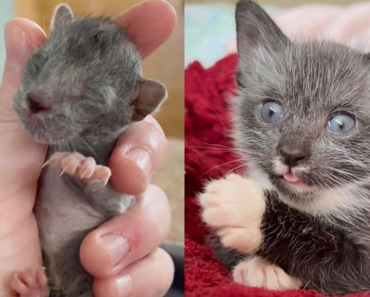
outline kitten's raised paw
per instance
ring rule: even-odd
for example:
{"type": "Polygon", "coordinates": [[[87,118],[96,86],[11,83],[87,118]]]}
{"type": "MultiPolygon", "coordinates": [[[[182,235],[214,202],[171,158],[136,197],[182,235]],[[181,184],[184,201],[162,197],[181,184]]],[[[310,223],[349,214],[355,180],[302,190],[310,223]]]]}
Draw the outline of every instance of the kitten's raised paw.
{"type": "Polygon", "coordinates": [[[233,273],[233,280],[238,283],[251,287],[255,287],[264,288],[270,290],[288,290],[299,289],[301,286],[301,282],[285,273],[281,268],[277,266],[264,261],[264,260],[259,257],[252,257],[248,259],[241,262],[234,268],[233,273]]]}
{"type": "Polygon", "coordinates": [[[97,165],[94,158],[84,156],[80,154],[75,152],[71,153],[67,152],[60,153],[54,153],[44,165],[45,166],[51,166],[62,169],[61,175],[67,173],[79,179],[81,179],[87,182],[104,181],[105,184],[107,184],[111,176],[111,171],[109,167],[105,166],[97,165]]]}
{"type": "Polygon", "coordinates": [[[40,267],[39,269],[33,270],[27,270],[23,272],[17,273],[14,276],[11,282],[11,288],[17,293],[19,297],[48,297],[49,291],[47,284],[47,278],[45,273],[44,268],[40,267]]]}
{"type": "Polygon", "coordinates": [[[251,180],[235,174],[232,174],[223,179],[213,181],[207,185],[204,193],[199,196],[199,200],[200,204],[203,209],[202,216],[204,222],[213,229],[215,230],[222,243],[227,247],[250,253],[254,252],[259,248],[262,238],[260,227],[265,207],[265,199],[263,190],[257,183],[251,180]]]}

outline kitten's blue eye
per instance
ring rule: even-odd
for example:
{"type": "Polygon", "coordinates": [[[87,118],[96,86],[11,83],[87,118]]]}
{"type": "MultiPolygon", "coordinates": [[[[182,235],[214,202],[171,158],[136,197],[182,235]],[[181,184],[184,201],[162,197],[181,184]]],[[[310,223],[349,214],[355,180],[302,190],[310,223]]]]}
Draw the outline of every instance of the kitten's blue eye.
{"type": "Polygon", "coordinates": [[[281,121],[283,114],[283,110],[282,105],[274,101],[266,101],[261,107],[261,116],[266,122],[271,123],[277,123],[281,121]]]}
{"type": "Polygon", "coordinates": [[[330,119],[327,126],[328,131],[333,133],[337,135],[343,135],[347,134],[352,131],[355,127],[356,126],[356,122],[351,116],[344,114],[337,114],[330,119]]]}

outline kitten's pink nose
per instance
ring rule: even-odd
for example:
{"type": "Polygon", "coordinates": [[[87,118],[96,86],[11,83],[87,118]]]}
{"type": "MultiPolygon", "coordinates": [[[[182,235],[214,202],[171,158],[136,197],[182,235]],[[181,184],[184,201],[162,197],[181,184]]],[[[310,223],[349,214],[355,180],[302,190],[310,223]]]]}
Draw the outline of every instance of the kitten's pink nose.
{"type": "Polygon", "coordinates": [[[41,98],[36,96],[30,95],[27,98],[28,107],[32,114],[36,114],[41,112],[45,112],[49,110],[51,110],[45,106],[42,102],[41,98]]]}

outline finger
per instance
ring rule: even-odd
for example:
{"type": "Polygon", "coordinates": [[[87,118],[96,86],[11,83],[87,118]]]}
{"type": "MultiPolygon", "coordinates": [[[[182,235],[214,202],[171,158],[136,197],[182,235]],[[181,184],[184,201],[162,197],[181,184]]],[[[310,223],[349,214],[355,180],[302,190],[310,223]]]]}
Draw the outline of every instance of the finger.
{"type": "Polygon", "coordinates": [[[177,17],[174,8],[167,2],[160,0],[149,0],[141,3],[131,8],[127,11],[121,14],[115,18],[116,21],[128,29],[128,33],[130,40],[134,43],[141,54],[143,59],[149,55],[168,39],[176,27],[177,17]]]}
{"type": "Polygon", "coordinates": [[[96,297],[103,297],[107,296],[116,297],[143,297],[161,297],[167,292],[171,285],[174,275],[174,265],[170,256],[162,249],[158,248],[152,253],[139,261],[134,263],[119,273],[119,275],[112,278],[102,279],[96,279],[94,283],[94,292],[96,297]]]}
{"type": "Polygon", "coordinates": [[[165,194],[161,189],[151,184],[143,195],[138,199],[137,203],[131,210],[119,217],[114,218],[89,234],[84,240],[81,246],[80,257],[82,264],[89,273],[96,277],[104,278],[115,275],[125,267],[147,255],[158,247],[164,240],[167,236],[170,228],[171,221],[169,204],[165,194]]]}
{"type": "Polygon", "coordinates": [[[15,91],[18,87],[21,79],[22,71],[23,67],[34,50],[44,43],[46,39],[45,32],[35,23],[29,20],[21,18],[16,18],[6,24],[4,33],[5,37],[6,54],[5,67],[3,75],[2,85],[0,90],[1,94],[2,106],[7,105],[12,102],[12,98],[15,91]]]}
{"type": "Polygon", "coordinates": [[[110,181],[112,185],[117,191],[133,195],[137,195],[145,191],[153,176],[160,168],[167,146],[167,140],[162,129],[158,123],[153,117],[149,116],[143,121],[135,123],[126,130],[118,142],[110,158],[109,166],[112,172],[112,176],[110,181]]]}
{"type": "Polygon", "coordinates": [[[45,36],[42,30],[32,22],[22,19],[16,19],[9,22],[5,27],[5,33],[6,59],[0,91],[0,132],[1,136],[0,145],[1,156],[0,177],[0,247],[1,251],[0,260],[0,279],[5,281],[0,283],[0,291],[6,296],[10,296],[9,285],[14,272],[36,267],[41,264],[41,253],[36,222],[32,212],[36,190],[36,182],[40,172],[41,165],[44,159],[46,150],[41,149],[28,138],[17,120],[12,110],[12,102],[14,91],[18,87],[21,76],[21,69],[34,49],[44,40],[45,36]]]}
{"type": "MultiPolygon", "coordinates": [[[[0,171],[0,180],[5,186],[1,187],[1,197],[10,197],[15,193],[22,194],[23,199],[28,199],[24,197],[34,197],[36,186],[36,181],[40,172],[41,165],[45,157],[46,148],[33,142],[26,134],[13,111],[12,105],[12,101],[14,93],[18,87],[21,78],[22,68],[31,54],[46,38],[44,33],[41,28],[34,23],[25,19],[14,19],[5,25],[5,32],[6,58],[2,82],[0,89],[0,134],[2,135],[0,143],[0,150],[3,156],[2,165],[0,171]],[[31,184],[32,189],[28,188],[31,184]]],[[[29,200],[33,205],[33,198],[29,200]]]]}

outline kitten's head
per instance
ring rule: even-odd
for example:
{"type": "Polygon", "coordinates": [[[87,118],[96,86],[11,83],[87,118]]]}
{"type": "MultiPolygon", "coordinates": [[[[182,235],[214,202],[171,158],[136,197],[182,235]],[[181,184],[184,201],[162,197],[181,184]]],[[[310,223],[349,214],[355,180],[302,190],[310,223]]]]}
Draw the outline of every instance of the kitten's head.
{"type": "Polygon", "coordinates": [[[166,89],[161,83],[142,77],[141,72],[141,57],[135,46],[129,39],[126,30],[109,18],[87,16],[83,17],[74,17],[72,10],[65,3],[57,6],[53,15],[51,25],[51,36],[44,44],[31,55],[24,68],[21,84],[14,98],[14,108],[20,118],[25,129],[36,141],[47,144],[58,144],[72,142],[76,139],[83,139],[93,143],[114,137],[133,122],[141,120],[156,110],[166,97],[166,89]]]}
{"type": "Polygon", "coordinates": [[[253,2],[242,0],[237,4],[236,15],[239,62],[237,72],[238,95],[234,102],[234,135],[237,147],[244,155],[249,165],[251,175],[262,177],[266,184],[276,189],[286,201],[301,208],[338,206],[349,203],[355,205],[358,201],[346,201],[345,195],[340,199],[333,193],[347,192],[356,193],[355,184],[364,182],[370,175],[370,57],[345,46],[328,42],[304,43],[296,44],[289,40],[261,8],[253,2]]]}

